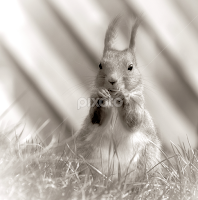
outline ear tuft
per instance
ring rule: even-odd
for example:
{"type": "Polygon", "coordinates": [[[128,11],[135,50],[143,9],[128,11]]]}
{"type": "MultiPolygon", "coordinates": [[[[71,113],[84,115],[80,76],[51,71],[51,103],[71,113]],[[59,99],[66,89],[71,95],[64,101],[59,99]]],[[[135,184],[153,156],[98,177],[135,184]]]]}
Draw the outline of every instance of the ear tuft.
{"type": "Polygon", "coordinates": [[[109,49],[112,49],[116,38],[117,36],[117,27],[121,19],[121,16],[119,15],[109,24],[105,37],[105,43],[104,52],[109,49]]]}
{"type": "Polygon", "coordinates": [[[133,50],[135,46],[135,39],[137,31],[138,28],[142,20],[142,17],[141,16],[137,18],[132,28],[131,35],[130,44],[129,45],[129,49],[133,50]]]}

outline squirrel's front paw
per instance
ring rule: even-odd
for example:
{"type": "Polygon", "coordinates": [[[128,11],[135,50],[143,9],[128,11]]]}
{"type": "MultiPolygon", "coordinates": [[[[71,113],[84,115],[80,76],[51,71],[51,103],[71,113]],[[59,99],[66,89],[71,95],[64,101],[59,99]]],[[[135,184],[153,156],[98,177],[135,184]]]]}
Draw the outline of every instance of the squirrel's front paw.
{"type": "Polygon", "coordinates": [[[125,104],[129,101],[130,97],[128,93],[126,93],[123,91],[117,91],[112,94],[114,103],[116,103],[117,106],[121,106],[125,104]]]}
{"type": "Polygon", "coordinates": [[[99,100],[98,101],[98,105],[101,107],[107,107],[111,106],[111,96],[108,90],[104,88],[100,88],[97,93],[98,93],[99,100]]]}
{"type": "Polygon", "coordinates": [[[111,96],[108,90],[104,88],[99,88],[98,92],[98,96],[101,98],[107,99],[111,97],[111,96]]]}

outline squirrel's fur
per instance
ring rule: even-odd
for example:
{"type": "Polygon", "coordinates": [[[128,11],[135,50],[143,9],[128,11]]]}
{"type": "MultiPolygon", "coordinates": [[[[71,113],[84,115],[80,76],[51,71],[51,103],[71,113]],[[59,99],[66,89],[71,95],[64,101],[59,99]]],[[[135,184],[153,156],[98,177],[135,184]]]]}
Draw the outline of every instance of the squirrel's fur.
{"type": "MultiPolygon", "coordinates": [[[[161,154],[161,145],[157,135],[155,126],[149,113],[144,107],[143,85],[141,75],[136,61],[135,50],[135,38],[137,29],[139,24],[139,20],[136,21],[132,29],[129,47],[125,50],[121,51],[115,50],[114,45],[116,34],[116,28],[120,18],[116,18],[109,26],[106,33],[104,50],[95,84],[95,89],[92,91],[91,98],[98,99],[97,104],[90,107],[89,113],[76,137],[77,153],[85,158],[84,159],[104,174],[106,175],[110,172],[112,172],[114,177],[117,177],[120,171],[122,175],[129,173],[128,177],[135,181],[142,176],[144,172],[150,169],[160,162],[161,154]]],[[[158,169],[160,170],[160,165],[158,165],[158,169]]]]}

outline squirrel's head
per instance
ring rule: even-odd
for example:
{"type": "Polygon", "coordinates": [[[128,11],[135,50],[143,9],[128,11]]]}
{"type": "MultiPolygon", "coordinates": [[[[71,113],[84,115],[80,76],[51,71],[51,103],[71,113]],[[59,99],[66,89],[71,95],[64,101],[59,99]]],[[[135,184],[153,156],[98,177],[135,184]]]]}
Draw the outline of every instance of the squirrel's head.
{"type": "Polygon", "coordinates": [[[99,65],[99,72],[96,81],[96,86],[99,87],[104,87],[110,91],[127,89],[126,90],[130,91],[141,85],[142,83],[141,75],[137,66],[137,64],[135,54],[135,38],[138,26],[140,22],[139,18],[132,27],[130,43],[128,48],[122,51],[115,50],[114,48],[114,44],[116,36],[116,27],[120,19],[121,18],[116,18],[110,24],[106,33],[105,40],[105,44],[104,49],[103,56],[99,65]]]}

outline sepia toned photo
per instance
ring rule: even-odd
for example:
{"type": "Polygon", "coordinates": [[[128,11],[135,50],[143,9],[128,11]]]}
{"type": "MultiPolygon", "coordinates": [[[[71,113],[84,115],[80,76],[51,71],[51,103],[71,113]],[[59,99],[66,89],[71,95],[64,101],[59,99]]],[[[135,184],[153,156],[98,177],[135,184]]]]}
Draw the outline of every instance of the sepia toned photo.
{"type": "Polygon", "coordinates": [[[191,200],[198,199],[198,13],[198,2],[194,0],[187,1],[183,0],[71,0],[0,0],[0,199],[13,200],[68,200],[106,199],[127,200],[168,200],[191,200]]]}

